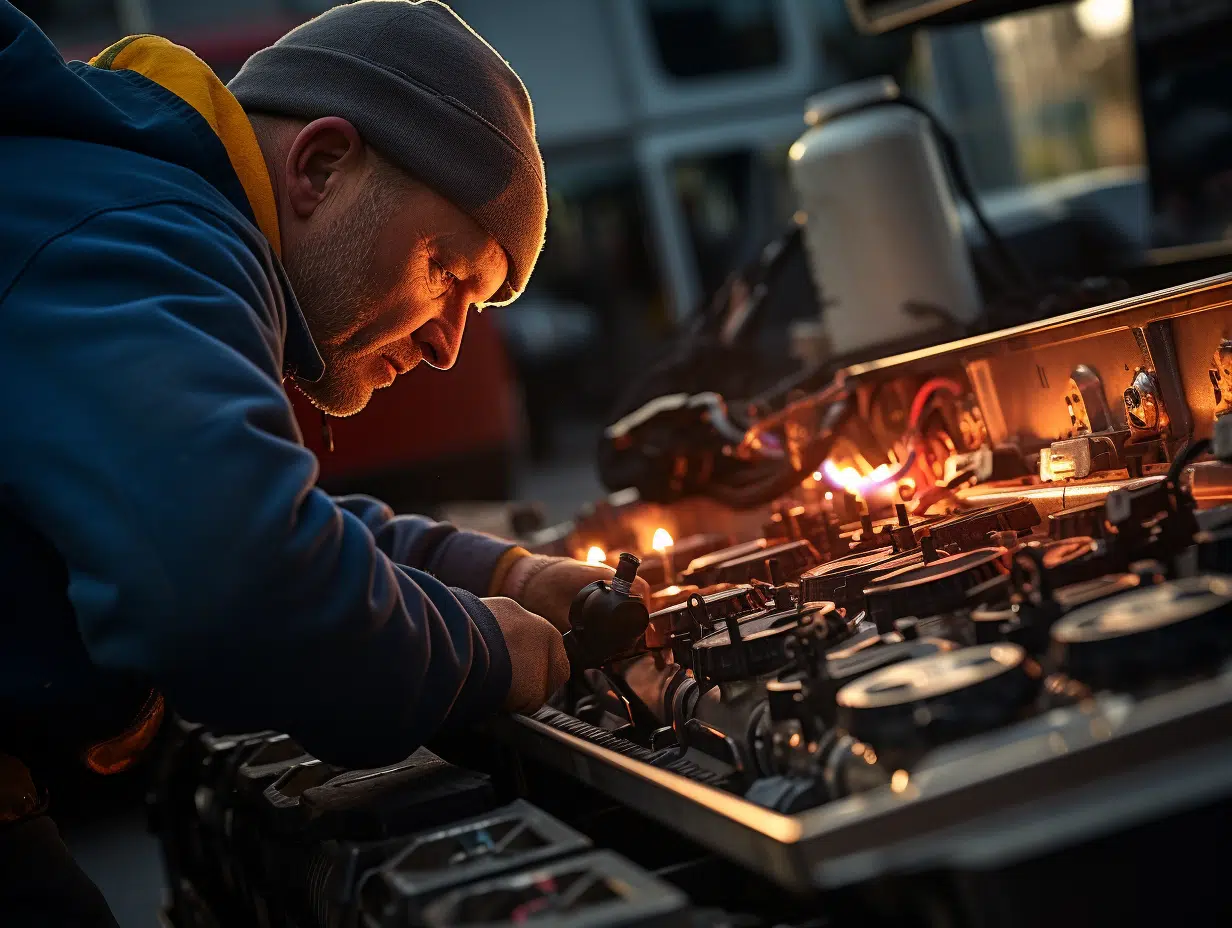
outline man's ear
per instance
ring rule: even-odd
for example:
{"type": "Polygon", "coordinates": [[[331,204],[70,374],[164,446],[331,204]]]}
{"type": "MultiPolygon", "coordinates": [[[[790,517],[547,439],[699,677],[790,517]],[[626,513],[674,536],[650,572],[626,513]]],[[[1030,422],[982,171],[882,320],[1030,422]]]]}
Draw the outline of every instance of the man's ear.
{"type": "Polygon", "coordinates": [[[289,204],[299,218],[307,220],[328,197],[335,194],[348,174],[361,170],[364,160],[364,143],[351,122],[339,117],[324,117],[309,123],[300,130],[290,146],[285,163],[285,183],[289,204]]]}

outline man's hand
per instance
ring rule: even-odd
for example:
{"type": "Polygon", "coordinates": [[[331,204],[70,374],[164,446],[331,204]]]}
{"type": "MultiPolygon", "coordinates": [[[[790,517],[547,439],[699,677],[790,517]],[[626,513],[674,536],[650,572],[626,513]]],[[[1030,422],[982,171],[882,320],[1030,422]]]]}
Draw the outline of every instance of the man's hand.
{"type": "Polygon", "coordinates": [[[482,599],[495,617],[506,643],[512,667],[512,681],[504,708],[511,712],[533,712],[544,704],[548,698],[568,681],[570,674],[570,663],[566,653],[561,632],[543,618],[528,611],[508,597],[491,597],[482,599]]]}
{"type": "MultiPolygon", "coordinates": [[[[566,558],[531,555],[520,559],[509,568],[500,593],[513,599],[532,612],[547,619],[562,633],[569,629],[569,610],[575,596],[584,587],[597,580],[611,581],[616,571],[605,565],[595,565],[566,558]]],[[[649,603],[650,587],[640,576],[632,586],[632,593],[649,603]]]]}

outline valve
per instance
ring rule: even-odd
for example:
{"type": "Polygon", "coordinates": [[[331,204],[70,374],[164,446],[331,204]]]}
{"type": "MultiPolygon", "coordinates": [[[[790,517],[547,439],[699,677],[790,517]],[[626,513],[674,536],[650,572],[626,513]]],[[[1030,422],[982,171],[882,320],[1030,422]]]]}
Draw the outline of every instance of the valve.
{"type": "Polygon", "coordinates": [[[612,582],[594,581],[579,591],[570,607],[570,630],[564,634],[564,642],[574,675],[586,669],[597,668],[634,649],[649,624],[649,612],[642,600],[632,594],[631,587],[640,565],[640,558],[628,553],[621,553],[612,582]]]}

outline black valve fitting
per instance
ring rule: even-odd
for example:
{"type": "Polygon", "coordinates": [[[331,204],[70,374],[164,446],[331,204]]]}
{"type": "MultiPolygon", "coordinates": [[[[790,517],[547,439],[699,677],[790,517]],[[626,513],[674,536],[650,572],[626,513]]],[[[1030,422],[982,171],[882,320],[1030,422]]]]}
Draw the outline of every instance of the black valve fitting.
{"type": "Polygon", "coordinates": [[[616,658],[633,650],[649,625],[649,612],[642,600],[630,592],[640,564],[639,557],[624,552],[620,557],[614,578],[610,584],[605,581],[596,581],[579,590],[570,608],[570,630],[564,634],[564,642],[573,672],[577,674],[586,669],[601,667],[616,658]]]}

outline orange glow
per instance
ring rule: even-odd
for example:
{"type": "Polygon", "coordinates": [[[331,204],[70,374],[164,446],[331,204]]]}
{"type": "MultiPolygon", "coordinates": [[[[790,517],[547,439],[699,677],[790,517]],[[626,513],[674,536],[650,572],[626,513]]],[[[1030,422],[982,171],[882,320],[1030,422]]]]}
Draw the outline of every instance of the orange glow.
{"type": "Polygon", "coordinates": [[[789,745],[793,748],[797,748],[800,744],[802,739],[800,733],[796,732],[790,736],[789,745]]]}
{"type": "Polygon", "coordinates": [[[673,584],[661,591],[662,594],[668,596],[673,596],[679,594],[682,589],[678,586],[673,584]]]}
{"type": "Polygon", "coordinates": [[[672,537],[665,528],[660,527],[655,531],[652,542],[652,548],[657,552],[662,553],[672,546],[674,542],[672,537]]]}
{"type": "Polygon", "coordinates": [[[592,545],[589,549],[586,556],[587,563],[594,564],[602,564],[606,563],[607,555],[604,549],[596,545],[592,545]]]}
{"type": "Polygon", "coordinates": [[[879,464],[868,476],[863,475],[853,467],[849,466],[837,468],[831,473],[831,477],[850,493],[854,495],[861,495],[866,488],[883,481],[891,475],[892,471],[888,464],[879,464]]]}
{"type": "MultiPolygon", "coordinates": [[[[815,471],[812,475],[812,479],[817,482],[821,482],[823,478],[823,474],[819,471],[815,471]]],[[[827,498],[831,498],[832,494],[827,491],[827,498]]]]}
{"type": "Polygon", "coordinates": [[[829,501],[833,501],[833,492],[827,490],[824,496],[825,500],[829,501]]]}
{"type": "Polygon", "coordinates": [[[898,793],[903,793],[907,788],[909,784],[909,775],[907,771],[900,769],[895,771],[892,775],[890,786],[893,792],[898,793]]]}

